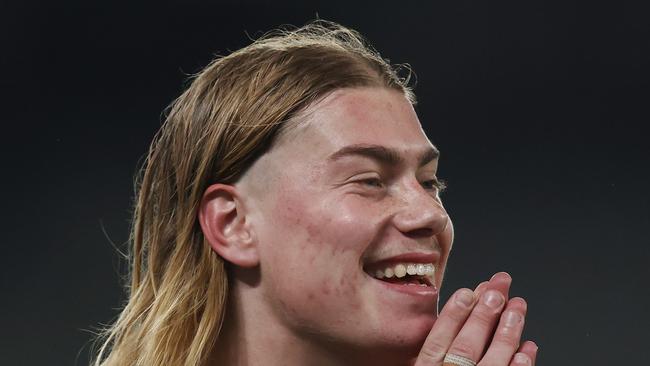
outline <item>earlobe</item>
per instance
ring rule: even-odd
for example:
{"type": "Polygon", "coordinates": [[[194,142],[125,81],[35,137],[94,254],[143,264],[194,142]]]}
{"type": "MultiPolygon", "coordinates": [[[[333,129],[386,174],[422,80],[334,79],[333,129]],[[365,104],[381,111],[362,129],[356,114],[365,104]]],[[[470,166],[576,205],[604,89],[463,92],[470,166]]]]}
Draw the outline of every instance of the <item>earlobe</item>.
{"type": "Polygon", "coordinates": [[[246,210],[235,186],[223,184],[214,184],[207,188],[202,198],[198,214],[202,232],[214,251],[227,261],[235,265],[243,267],[253,267],[259,264],[259,260],[257,244],[246,216],[246,210]]]}

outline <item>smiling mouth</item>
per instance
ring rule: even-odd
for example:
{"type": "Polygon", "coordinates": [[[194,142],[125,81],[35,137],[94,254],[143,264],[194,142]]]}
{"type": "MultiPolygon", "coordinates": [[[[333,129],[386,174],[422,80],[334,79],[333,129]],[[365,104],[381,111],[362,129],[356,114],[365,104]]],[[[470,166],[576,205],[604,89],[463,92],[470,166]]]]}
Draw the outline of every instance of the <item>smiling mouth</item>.
{"type": "Polygon", "coordinates": [[[431,263],[398,263],[393,265],[373,266],[375,268],[366,268],[365,270],[367,274],[376,279],[388,283],[397,285],[410,286],[431,287],[435,288],[435,266],[431,263]]]}

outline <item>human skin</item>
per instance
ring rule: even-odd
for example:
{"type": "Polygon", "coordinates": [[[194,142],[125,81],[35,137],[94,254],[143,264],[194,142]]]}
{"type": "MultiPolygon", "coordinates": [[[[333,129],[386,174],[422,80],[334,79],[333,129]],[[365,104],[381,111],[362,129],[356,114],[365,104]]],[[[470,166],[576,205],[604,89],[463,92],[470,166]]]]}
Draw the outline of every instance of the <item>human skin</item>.
{"type": "MultiPolygon", "coordinates": [[[[453,241],[453,225],[442,204],[437,185],[437,151],[425,134],[411,105],[401,93],[384,88],[340,89],[309,108],[234,185],[216,184],[207,189],[199,212],[203,231],[214,250],[230,263],[231,288],[226,320],[215,350],[215,358],[227,364],[342,365],[441,365],[442,348],[455,348],[478,360],[495,330],[495,324],[505,306],[521,315],[521,328],[526,307],[523,299],[508,300],[509,275],[500,274],[473,292],[471,305],[463,308],[449,303],[443,310],[438,327],[438,294],[453,241]],[[379,261],[404,254],[429,258],[436,268],[434,287],[420,290],[399,291],[368,275],[366,268],[379,261]],[[489,295],[500,295],[503,305],[491,310],[475,299],[489,295]],[[369,147],[373,151],[389,151],[398,158],[388,162],[375,153],[367,153],[369,147]],[[354,153],[336,155],[353,147],[354,153]]],[[[508,365],[513,351],[491,351],[509,360],[497,364],[508,365]]],[[[518,343],[521,331],[517,329],[505,332],[518,343]]]]}

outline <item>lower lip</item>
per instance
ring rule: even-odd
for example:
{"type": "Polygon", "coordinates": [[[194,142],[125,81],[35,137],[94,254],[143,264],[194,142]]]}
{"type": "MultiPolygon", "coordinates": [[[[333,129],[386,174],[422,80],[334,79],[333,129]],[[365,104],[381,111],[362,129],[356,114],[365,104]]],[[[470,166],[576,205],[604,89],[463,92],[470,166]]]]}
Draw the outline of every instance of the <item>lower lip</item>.
{"type": "Polygon", "coordinates": [[[432,300],[438,295],[438,289],[434,286],[430,286],[408,285],[393,283],[382,281],[370,276],[367,276],[375,282],[381,285],[386,289],[408,295],[432,300]]]}

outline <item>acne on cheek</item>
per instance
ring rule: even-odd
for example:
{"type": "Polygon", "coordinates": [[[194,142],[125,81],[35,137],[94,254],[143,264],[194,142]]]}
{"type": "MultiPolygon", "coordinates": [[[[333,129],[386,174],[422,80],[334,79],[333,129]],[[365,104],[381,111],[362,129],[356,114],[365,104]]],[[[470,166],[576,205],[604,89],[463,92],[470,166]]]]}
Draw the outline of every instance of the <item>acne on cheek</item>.
{"type": "Polygon", "coordinates": [[[322,192],[306,190],[291,186],[287,181],[283,188],[279,190],[275,206],[273,210],[277,215],[275,220],[278,227],[299,228],[304,231],[305,238],[301,246],[308,247],[314,244],[330,243],[334,254],[351,249],[358,249],[359,244],[368,240],[368,233],[364,233],[362,229],[372,229],[369,219],[375,220],[377,216],[371,212],[387,212],[388,207],[384,204],[379,207],[372,207],[366,202],[356,202],[346,199],[338,199],[330,202],[325,199],[315,202],[313,197],[322,197],[322,192]]]}
{"type": "Polygon", "coordinates": [[[349,284],[345,284],[343,288],[338,286],[339,281],[325,279],[325,281],[311,283],[309,287],[301,286],[297,286],[293,289],[289,289],[281,285],[279,289],[281,296],[274,296],[279,302],[279,309],[287,321],[299,327],[314,327],[317,323],[316,330],[321,331],[323,326],[329,327],[342,326],[346,325],[349,326],[351,321],[356,321],[357,319],[341,316],[341,311],[358,311],[361,307],[357,301],[348,301],[354,298],[354,293],[349,284]]]}
{"type": "Polygon", "coordinates": [[[287,242],[287,249],[279,260],[288,263],[303,263],[309,268],[329,268],[330,272],[322,272],[312,279],[320,278],[320,283],[313,283],[319,290],[311,290],[303,295],[306,300],[315,302],[332,296],[346,298],[354,298],[356,290],[353,286],[354,282],[349,273],[343,273],[332,263],[339,263],[346,267],[357,266],[358,258],[374,234],[359,229],[369,228],[368,222],[362,224],[363,219],[368,217],[368,213],[352,212],[350,205],[339,201],[322,203],[314,202],[312,196],[319,196],[313,192],[294,189],[289,185],[279,191],[273,211],[277,213],[274,220],[274,230],[287,231],[286,238],[291,238],[291,242],[287,242]]]}
{"type": "Polygon", "coordinates": [[[328,279],[316,286],[317,290],[308,290],[306,293],[306,299],[312,304],[317,304],[321,310],[323,305],[332,304],[335,302],[343,303],[346,310],[355,310],[360,309],[360,304],[355,301],[348,301],[332,300],[335,299],[354,299],[356,292],[351,283],[342,277],[336,284],[328,279]]]}
{"type": "Polygon", "coordinates": [[[274,211],[278,213],[274,221],[277,228],[287,228],[303,238],[296,243],[300,251],[312,254],[308,254],[302,259],[313,263],[318,255],[324,254],[314,254],[314,247],[317,246],[321,251],[329,248],[332,252],[328,254],[338,254],[346,249],[346,245],[342,245],[350,240],[343,240],[336,234],[342,226],[340,222],[334,220],[335,211],[327,212],[323,210],[318,210],[318,204],[305,206],[305,202],[312,202],[312,200],[293,194],[287,194],[277,202],[279,202],[274,211]]]}

